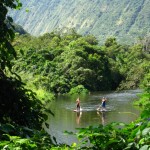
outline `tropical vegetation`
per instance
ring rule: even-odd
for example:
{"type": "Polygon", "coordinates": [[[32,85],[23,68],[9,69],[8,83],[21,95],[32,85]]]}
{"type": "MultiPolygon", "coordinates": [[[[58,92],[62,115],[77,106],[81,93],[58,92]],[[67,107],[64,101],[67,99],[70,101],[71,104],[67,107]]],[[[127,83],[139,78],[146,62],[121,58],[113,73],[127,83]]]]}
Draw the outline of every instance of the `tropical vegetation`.
{"type": "Polygon", "coordinates": [[[135,45],[120,45],[114,36],[106,40],[104,45],[99,45],[97,39],[92,35],[83,36],[78,34],[72,29],[66,33],[56,32],[48,33],[38,37],[34,37],[28,34],[21,35],[14,33],[14,26],[12,25],[13,19],[7,16],[8,8],[17,9],[21,8],[21,3],[17,0],[10,1],[0,1],[0,58],[0,142],[0,149],[24,149],[76,149],[150,149],[150,124],[149,120],[150,104],[150,60],[149,42],[143,42],[142,39],[135,45]],[[113,123],[105,126],[93,127],[91,126],[87,128],[81,129],[77,136],[81,140],[81,144],[74,143],[70,146],[63,144],[54,143],[56,137],[52,137],[43,130],[42,125],[47,119],[47,114],[55,115],[51,111],[46,108],[47,98],[50,100],[54,99],[54,96],[58,94],[86,93],[98,90],[114,90],[140,88],[140,84],[144,90],[144,91],[138,104],[144,108],[139,119],[127,125],[122,123],[113,123]],[[90,145],[86,145],[88,141],[90,141],[90,145]]]}
{"type": "Polygon", "coordinates": [[[42,36],[38,37],[34,37],[30,35],[17,35],[13,43],[12,43],[17,53],[17,58],[14,62],[13,71],[20,75],[24,81],[24,82],[33,87],[33,84],[35,90],[43,89],[49,93],[62,94],[69,93],[72,88],[76,88],[78,85],[82,85],[86,89],[89,91],[116,90],[127,89],[134,89],[139,87],[140,83],[149,72],[150,61],[149,50],[144,48],[147,43],[138,43],[134,45],[122,45],[118,43],[116,38],[112,37],[107,39],[104,45],[99,45],[97,39],[93,35],[89,35],[83,36],[78,34],[71,28],[67,33],[55,32],[47,33],[42,36]]]}

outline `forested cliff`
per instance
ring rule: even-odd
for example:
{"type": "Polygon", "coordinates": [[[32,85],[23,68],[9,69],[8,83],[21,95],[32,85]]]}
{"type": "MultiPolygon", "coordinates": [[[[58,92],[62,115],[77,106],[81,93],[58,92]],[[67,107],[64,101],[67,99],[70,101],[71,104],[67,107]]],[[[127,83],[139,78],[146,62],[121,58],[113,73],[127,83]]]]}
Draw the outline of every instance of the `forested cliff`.
{"type": "Polygon", "coordinates": [[[108,37],[113,36],[118,37],[116,38],[122,42],[134,42],[138,37],[142,37],[149,33],[150,29],[150,10],[149,12],[150,4],[150,0],[122,0],[124,1],[116,0],[68,0],[31,0],[33,1],[22,0],[23,8],[19,11],[10,11],[9,15],[12,16],[15,22],[20,25],[28,32],[33,35],[42,35],[43,33],[50,32],[59,28],[65,30],[65,28],[74,28],[80,34],[92,34],[98,38],[100,42],[104,42],[108,37]]]}

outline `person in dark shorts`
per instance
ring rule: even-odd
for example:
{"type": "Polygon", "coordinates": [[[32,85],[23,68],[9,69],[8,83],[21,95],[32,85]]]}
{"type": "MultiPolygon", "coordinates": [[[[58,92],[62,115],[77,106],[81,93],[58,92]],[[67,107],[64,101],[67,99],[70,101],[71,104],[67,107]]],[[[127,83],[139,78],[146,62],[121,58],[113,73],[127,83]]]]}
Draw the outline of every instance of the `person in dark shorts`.
{"type": "Polygon", "coordinates": [[[101,104],[97,110],[105,111],[106,109],[106,100],[107,100],[104,96],[101,101],[101,104]]]}
{"type": "Polygon", "coordinates": [[[107,100],[104,96],[102,99],[101,107],[102,105],[102,110],[106,110],[106,100],[107,100]]]}
{"type": "Polygon", "coordinates": [[[102,103],[101,104],[102,108],[105,108],[106,106],[106,98],[103,97],[102,99],[102,103]]]}

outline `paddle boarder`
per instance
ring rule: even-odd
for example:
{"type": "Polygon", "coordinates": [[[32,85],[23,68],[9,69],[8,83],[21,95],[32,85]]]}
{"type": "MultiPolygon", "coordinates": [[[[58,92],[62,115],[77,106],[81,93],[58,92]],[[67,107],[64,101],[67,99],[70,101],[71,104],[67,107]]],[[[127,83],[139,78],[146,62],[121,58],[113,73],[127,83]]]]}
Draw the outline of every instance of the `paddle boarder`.
{"type": "Polygon", "coordinates": [[[103,110],[106,108],[106,98],[104,97],[103,96],[101,105],[103,110]]]}
{"type": "Polygon", "coordinates": [[[76,101],[76,110],[79,111],[80,111],[80,98],[78,97],[76,101]]]}
{"type": "Polygon", "coordinates": [[[100,106],[102,108],[101,111],[106,111],[106,100],[107,100],[104,96],[101,101],[101,104],[97,110],[100,110],[100,106]]]}

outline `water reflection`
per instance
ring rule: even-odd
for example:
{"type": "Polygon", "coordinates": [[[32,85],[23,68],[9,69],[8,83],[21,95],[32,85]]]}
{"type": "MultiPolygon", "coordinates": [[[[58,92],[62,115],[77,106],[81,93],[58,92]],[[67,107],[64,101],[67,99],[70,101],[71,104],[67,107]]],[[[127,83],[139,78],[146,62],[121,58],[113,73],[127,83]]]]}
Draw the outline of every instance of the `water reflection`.
{"type": "Polygon", "coordinates": [[[82,112],[77,112],[76,115],[76,122],[78,126],[80,123],[80,119],[82,115],[82,112]]]}
{"type": "Polygon", "coordinates": [[[103,112],[97,111],[97,113],[101,120],[101,124],[104,126],[106,123],[106,112],[103,112]]]}

